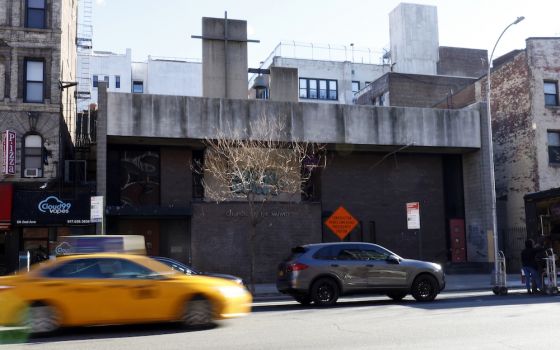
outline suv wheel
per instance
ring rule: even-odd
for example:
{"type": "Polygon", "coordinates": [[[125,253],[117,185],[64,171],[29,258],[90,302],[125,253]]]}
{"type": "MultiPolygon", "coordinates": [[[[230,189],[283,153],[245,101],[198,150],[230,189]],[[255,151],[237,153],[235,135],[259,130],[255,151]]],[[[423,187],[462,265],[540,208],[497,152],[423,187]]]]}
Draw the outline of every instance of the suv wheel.
{"type": "Polygon", "coordinates": [[[329,306],[335,304],[339,296],[339,289],[337,283],[333,279],[329,278],[321,278],[314,282],[311,288],[311,297],[315,304],[319,306],[329,306]]]}
{"type": "Polygon", "coordinates": [[[400,292],[396,291],[398,292],[391,292],[387,293],[387,296],[395,301],[401,301],[407,294],[407,292],[400,292]]]}
{"type": "Polygon", "coordinates": [[[433,301],[438,293],[437,283],[434,277],[427,275],[419,275],[413,282],[411,291],[414,298],[418,301],[433,301]]]}

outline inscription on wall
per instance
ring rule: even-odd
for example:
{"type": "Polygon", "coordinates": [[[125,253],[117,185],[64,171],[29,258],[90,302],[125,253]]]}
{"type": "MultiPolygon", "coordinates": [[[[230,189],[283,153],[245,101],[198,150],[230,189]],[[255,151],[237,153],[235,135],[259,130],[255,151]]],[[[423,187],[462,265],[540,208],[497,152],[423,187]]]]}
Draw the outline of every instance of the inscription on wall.
{"type": "MultiPolygon", "coordinates": [[[[264,211],[260,212],[260,216],[263,217],[288,217],[292,215],[289,211],[285,210],[270,210],[268,211],[264,211]]],[[[225,213],[226,218],[227,217],[245,217],[249,216],[248,212],[247,212],[243,210],[238,210],[228,209],[225,213]]]]}

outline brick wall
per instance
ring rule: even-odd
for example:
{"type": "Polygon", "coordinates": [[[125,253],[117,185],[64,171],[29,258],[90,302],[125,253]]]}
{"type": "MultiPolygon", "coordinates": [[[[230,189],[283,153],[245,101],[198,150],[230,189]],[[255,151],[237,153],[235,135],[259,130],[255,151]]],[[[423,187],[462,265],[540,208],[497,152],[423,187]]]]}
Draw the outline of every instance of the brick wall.
{"type": "Polygon", "coordinates": [[[377,242],[400,255],[411,258],[419,258],[419,236],[422,235],[422,259],[446,261],[446,243],[442,159],[440,155],[416,154],[399,153],[381,160],[387,153],[340,153],[330,156],[326,167],[322,175],[322,197],[323,211],[333,211],[343,205],[355,218],[363,223],[367,235],[370,228],[370,222],[375,222],[377,242]],[[407,230],[406,202],[420,202],[421,224],[421,232],[407,230]]]}
{"type": "MultiPolygon", "coordinates": [[[[250,268],[250,258],[247,238],[250,229],[247,204],[241,203],[193,203],[193,212],[191,222],[191,239],[192,261],[193,266],[204,271],[228,273],[240,276],[249,280],[250,268]]],[[[265,205],[263,209],[264,216],[257,226],[256,253],[256,283],[274,283],[277,265],[290,254],[290,249],[301,244],[321,242],[321,219],[320,204],[314,203],[304,203],[300,204],[275,204],[265,205]]]]}

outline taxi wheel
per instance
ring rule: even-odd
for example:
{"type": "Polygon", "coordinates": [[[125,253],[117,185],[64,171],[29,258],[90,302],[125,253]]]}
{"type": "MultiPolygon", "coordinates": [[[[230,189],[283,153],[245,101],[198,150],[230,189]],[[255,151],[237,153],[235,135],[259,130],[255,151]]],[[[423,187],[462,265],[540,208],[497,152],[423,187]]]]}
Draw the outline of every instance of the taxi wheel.
{"type": "Polygon", "coordinates": [[[31,304],[27,309],[24,321],[24,326],[28,329],[30,333],[35,334],[48,333],[56,331],[59,328],[60,324],[59,314],[55,307],[41,302],[31,304]]]}
{"type": "Polygon", "coordinates": [[[185,306],[183,312],[181,320],[184,325],[188,327],[202,327],[211,325],[213,318],[212,304],[209,300],[201,296],[197,296],[188,301],[185,306]]]}

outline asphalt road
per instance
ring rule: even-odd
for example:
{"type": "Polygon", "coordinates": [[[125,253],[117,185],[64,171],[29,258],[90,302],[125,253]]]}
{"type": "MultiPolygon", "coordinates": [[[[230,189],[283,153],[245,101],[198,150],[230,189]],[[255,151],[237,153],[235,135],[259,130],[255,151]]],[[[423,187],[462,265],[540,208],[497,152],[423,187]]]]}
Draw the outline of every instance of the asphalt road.
{"type": "Polygon", "coordinates": [[[518,291],[505,296],[494,296],[491,292],[443,293],[433,303],[419,303],[408,297],[399,304],[382,297],[343,299],[336,307],[323,309],[311,307],[303,307],[293,302],[281,302],[259,303],[254,306],[253,313],[245,318],[223,321],[210,330],[185,331],[173,325],[166,324],[118,327],[100,327],[68,329],[49,337],[30,339],[23,343],[4,345],[0,348],[19,349],[129,349],[133,350],[182,349],[392,349],[560,349],[560,296],[532,296],[518,291]]]}

